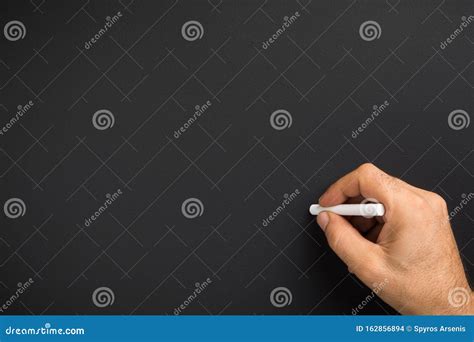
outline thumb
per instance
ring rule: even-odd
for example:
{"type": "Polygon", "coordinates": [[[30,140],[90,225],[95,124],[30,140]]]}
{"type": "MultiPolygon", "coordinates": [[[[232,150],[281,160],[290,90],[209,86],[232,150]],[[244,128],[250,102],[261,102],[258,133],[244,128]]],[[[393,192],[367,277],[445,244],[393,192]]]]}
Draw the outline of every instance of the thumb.
{"type": "Polygon", "coordinates": [[[322,212],[317,217],[317,221],[321,228],[324,232],[328,241],[329,246],[348,267],[350,272],[356,274],[363,281],[370,281],[373,276],[372,272],[376,270],[375,263],[379,264],[380,256],[378,252],[378,246],[365,238],[344,218],[336,214],[327,212],[322,212]]]}

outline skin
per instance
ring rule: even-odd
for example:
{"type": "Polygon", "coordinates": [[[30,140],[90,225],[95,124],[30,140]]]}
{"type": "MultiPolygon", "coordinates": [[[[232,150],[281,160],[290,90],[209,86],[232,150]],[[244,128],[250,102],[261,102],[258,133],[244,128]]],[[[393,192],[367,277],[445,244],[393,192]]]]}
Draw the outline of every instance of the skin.
{"type": "Polygon", "coordinates": [[[331,185],[318,201],[321,206],[330,206],[346,203],[360,203],[363,198],[373,198],[384,204],[386,212],[383,218],[343,217],[333,213],[324,212],[317,216],[317,222],[325,234],[329,245],[348,267],[364,284],[373,289],[377,288],[377,295],[401,314],[416,315],[474,315],[474,296],[466,277],[448,217],[446,202],[437,194],[417,188],[387,174],[371,164],[364,164],[331,185]]]}

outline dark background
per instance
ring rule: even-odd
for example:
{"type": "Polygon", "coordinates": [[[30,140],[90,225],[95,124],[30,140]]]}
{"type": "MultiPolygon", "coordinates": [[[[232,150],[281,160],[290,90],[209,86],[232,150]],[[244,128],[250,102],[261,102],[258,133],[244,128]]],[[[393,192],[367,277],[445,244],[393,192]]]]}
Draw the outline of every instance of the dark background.
{"type": "MultiPolygon", "coordinates": [[[[195,283],[211,278],[212,284],[182,313],[192,314],[348,314],[370,293],[329,249],[323,235],[307,209],[333,181],[367,160],[410,183],[442,194],[451,209],[460,203],[463,195],[473,191],[472,125],[457,131],[448,126],[448,114],[457,108],[474,113],[473,23],[443,51],[439,45],[460,25],[462,16],[474,15],[472,0],[444,1],[305,1],[12,1],[0,1],[0,27],[14,19],[26,25],[26,38],[13,42],[0,36],[0,117],[2,126],[13,117],[17,106],[32,100],[35,106],[0,138],[1,204],[14,196],[26,202],[26,215],[16,219],[0,216],[0,305],[31,277],[35,282],[5,313],[16,314],[170,314],[192,293],[195,283]],[[177,140],[172,135],[192,114],[193,108],[209,100],[213,105],[177,140]],[[91,299],[94,289],[106,285],[116,294],[113,306],[96,308],[91,299]],[[90,227],[83,223],[104,201],[106,195],[120,188],[123,193],[90,227]],[[181,203],[192,196],[203,201],[203,216],[188,220],[181,212],[181,203]],[[190,42],[182,38],[181,25],[190,20],[198,20],[205,30],[202,39],[190,42]],[[92,126],[92,115],[99,109],[109,109],[115,117],[114,127],[101,131],[92,126]],[[293,294],[292,304],[279,309],[270,304],[270,292],[281,285],[293,294]],[[382,30],[379,40],[363,41],[359,34],[359,25],[370,19],[378,22],[382,30]],[[281,131],[273,129],[268,118],[278,108],[291,112],[292,126],[281,131]],[[370,116],[372,107],[387,100],[391,105],[355,139],[350,134],[370,116]],[[261,221],[277,208],[284,196],[298,190],[302,193],[266,228],[261,221]],[[261,46],[295,10],[301,15],[266,51],[261,46]],[[83,47],[118,10],[124,15],[88,51],[83,47]]],[[[473,277],[473,207],[470,203],[451,221],[468,275],[473,277]]],[[[380,299],[373,299],[360,314],[383,314],[394,313],[380,299]]]]}

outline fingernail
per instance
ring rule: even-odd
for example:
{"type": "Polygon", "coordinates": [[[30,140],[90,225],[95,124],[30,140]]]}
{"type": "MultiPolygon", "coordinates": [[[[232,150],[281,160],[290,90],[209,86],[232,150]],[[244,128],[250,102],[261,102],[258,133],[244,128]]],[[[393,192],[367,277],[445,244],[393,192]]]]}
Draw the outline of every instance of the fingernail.
{"type": "Polygon", "coordinates": [[[327,212],[321,212],[317,217],[317,222],[324,232],[329,222],[329,216],[327,212]]]}

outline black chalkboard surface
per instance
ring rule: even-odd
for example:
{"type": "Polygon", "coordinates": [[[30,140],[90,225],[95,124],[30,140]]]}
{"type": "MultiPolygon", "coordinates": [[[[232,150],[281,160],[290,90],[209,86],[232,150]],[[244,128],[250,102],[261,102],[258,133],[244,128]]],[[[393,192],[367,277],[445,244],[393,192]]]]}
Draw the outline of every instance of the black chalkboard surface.
{"type": "Polygon", "coordinates": [[[443,1],[304,1],[104,1],[36,2],[8,0],[0,2],[2,34],[0,38],[1,194],[4,212],[0,219],[0,295],[3,314],[350,314],[364,300],[366,305],[357,314],[395,314],[363,285],[332,252],[308,209],[332,182],[364,162],[372,162],[385,171],[419,187],[442,194],[453,213],[451,222],[468,275],[473,276],[473,211],[472,200],[474,165],[472,129],[474,74],[474,7],[471,0],[443,1]]]}

